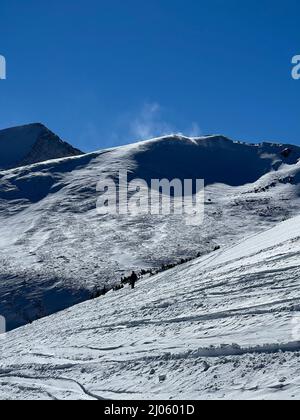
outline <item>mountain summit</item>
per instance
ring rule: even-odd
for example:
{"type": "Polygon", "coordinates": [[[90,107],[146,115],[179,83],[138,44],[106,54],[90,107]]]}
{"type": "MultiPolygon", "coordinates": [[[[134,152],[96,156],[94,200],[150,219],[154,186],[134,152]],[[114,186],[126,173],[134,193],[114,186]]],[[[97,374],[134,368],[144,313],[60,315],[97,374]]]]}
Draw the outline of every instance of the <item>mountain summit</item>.
{"type": "Polygon", "coordinates": [[[84,154],[79,150],[74,148],[70,145],[62,140],[42,124],[37,123],[1,130],[0,131],[0,170],[14,168],[32,164],[48,160],[84,154]]]}

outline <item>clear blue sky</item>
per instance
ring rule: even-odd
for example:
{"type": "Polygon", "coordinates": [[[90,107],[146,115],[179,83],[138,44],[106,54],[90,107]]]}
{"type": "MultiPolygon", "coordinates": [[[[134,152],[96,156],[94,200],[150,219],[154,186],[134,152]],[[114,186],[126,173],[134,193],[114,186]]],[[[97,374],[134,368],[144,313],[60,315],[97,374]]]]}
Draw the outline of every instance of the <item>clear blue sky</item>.
{"type": "Polygon", "coordinates": [[[0,128],[32,122],[42,122],[66,140],[87,151],[130,142],[144,137],[172,132],[182,132],[188,134],[201,134],[221,133],[233,138],[252,141],[269,140],[300,143],[300,82],[291,78],[291,58],[300,52],[300,0],[51,0],[0,0],[0,54],[6,56],[8,80],[0,82],[0,128]]]}

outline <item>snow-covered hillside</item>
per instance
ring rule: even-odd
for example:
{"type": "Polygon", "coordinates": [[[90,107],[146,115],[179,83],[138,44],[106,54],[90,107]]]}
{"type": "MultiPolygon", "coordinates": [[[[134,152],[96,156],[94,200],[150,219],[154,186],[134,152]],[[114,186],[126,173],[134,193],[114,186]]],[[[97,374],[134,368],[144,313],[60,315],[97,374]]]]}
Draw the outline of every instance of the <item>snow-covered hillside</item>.
{"type": "Polygon", "coordinates": [[[18,167],[48,160],[70,156],[75,156],[83,153],[74,148],[67,143],[62,141],[61,139],[41,124],[29,124],[29,125],[11,128],[4,130],[0,130],[0,170],[11,168],[18,167]]]}
{"type": "Polygon", "coordinates": [[[96,287],[118,283],[123,275],[135,270],[158,268],[163,264],[176,263],[182,259],[210,253],[218,246],[224,247],[231,243],[267,228],[298,213],[300,205],[298,195],[299,150],[296,146],[284,157],[282,153],[286,146],[266,144],[256,146],[236,143],[219,136],[195,139],[173,136],[81,156],[52,161],[0,172],[0,311],[7,319],[9,330],[87,299],[96,287]],[[127,217],[99,216],[96,211],[96,185],[102,175],[115,177],[120,169],[127,169],[132,176],[147,179],[159,177],[202,177],[207,180],[206,192],[205,223],[200,226],[187,226],[184,216],[157,217],[148,215],[127,217]],[[256,182],[235,187],[246,180],[256,182]],[[281,165],[286,162],[291,165],[281,165]]]}
{"type": "Polygon", "coordinates": [[[0,394],[2,399],[89,399],[185,399],[189,398],[198,399],[299,399],[300,385],[300,217],[298,216],[232,246],[227,245],[224,249],[140,282],[135,290],[125,289],[82,304],[9,333],[0,343],[1,354],[6,356],[0,362],[0,394]]]}
{"type": "Polygon", "coordinates": [[[271,145],[251,146],[232,142],[222,137],[194,139],[173,137],[159,139],[78,157],[54,161],[2,172],[0,183],[0,260],[1,294],[0,313],[6,316],[10,329],[74,304],[87,298],[95,286],[99,287],[119,281],[122,275],[133,269],[154,268],[166,263],[174,263],[181,259],[211,252],[217,246],[223,246],[261,230],[296,213],[299,207],[297,179],[289,183],[290,173],[298,173],[298,164],[286,166],[259,181],[274,186],[270,190],[256,183],[237,187],[215,183],[227,181],[237,185],[239,176],[250,181],[255,180],[287,160],[291,164],[297,161],[300,149],[294,147],[288,157],[281,156],[285,146],[271,145]],[[181,216],[156,217],[146,216],[117,218],[109,216],[99,218],[96,212],[96,185],[102,174],[115,177],[120,169],[127,169],[135,177],[150,179],[158,176],[167,178],[202,177],[207,180],[205,222],[201,227],[186,226],[185,220],[181,216]],[[253,161],[252,166],[247,166],[247,161],[253,161]]]}

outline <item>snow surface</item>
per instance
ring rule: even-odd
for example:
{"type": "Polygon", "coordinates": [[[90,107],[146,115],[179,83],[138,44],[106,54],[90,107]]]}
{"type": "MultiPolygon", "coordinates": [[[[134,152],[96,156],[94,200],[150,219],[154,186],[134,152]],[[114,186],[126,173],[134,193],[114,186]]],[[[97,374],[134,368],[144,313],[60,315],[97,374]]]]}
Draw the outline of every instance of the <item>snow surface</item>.
{"type": "Polygon", "coordinates": [[[148,398],[186,399],[299,398],[300,318],[299,284],[300,220],[299,212],[300,152],[298,147],[264,143],[256,146],[233,142],[221,136],[188,139],[180,136],[171,136],[77,157],[55,160],[0,172],[0,314],[7,316],[9,330],[28,323],[0,338],[0,398],[5,399],[125,399],[148,398]],[[99,216],[96,211],[96,184],[103,175],[115,178],[120,169],[130,171],[130,178],[205,178],[205,220],[202,226],[187,226],[182,216],[155,217],[150,215],[125,217],[99,216]],[[202,257],[152,277],[142,279],[133,292],[128,288],[70,307],[87,299],[94,287],[119,283],[121,275],[144,268],[155,268],[167,263],[173,263],[198,254],[202,257]],[[281,154],[287,147],[291,151],[287,157],[281,154]]]}
{"type": "Polygon", "coordinates": [[[127,288],[119,292],[110,292],[104,297],[84,303],[9,333],[0,343],[1,354],[5,355],[0,364],[1,399],[99,399],[103,398],[120,399],[300,399],[300,336],[293,336],[295,316],[300,316],[299,268],[300,238],[300,216],[279,224],[274,228],[245,240],[241,243],[140,282],[134,291],[127,288]],[[165,376],[164,382],[158,379],[165,376]]]}
{"type": "Polygon", "coordinates": [[[83,153],[64,142],[55,135],[42,124],[30,124],[23,126],[15,127],[3,130],[0,130],[0,169],[6,169],[30,164],[52,159],[78,155],[83,153]]]}
{"type": "MultiPolygon", "coordinates": [[[[282,166],[278,171],[269,172],[273,166],[283,162],[280,152],[284,147],[277,145],[251,146],[232,142],[222,137],[191,139],[179,137],[158,139],[82,156],[50,161],[7,171],[0,172],[0,284],[0,313],[6,317],[8,328],[12,329],[87,299],[94,288],[118,283],[122,276],[134,270],[157,268],[166,263],[176,263],[182,259],[210,253],[217,245],[222,247],[267,228],[299,212],[299,204],[297,178],[294,185],[279,181],[299,173],[299,164],[282,166]],[[187,226],[183,216],[156,217],[148,215],[127,217],[99,216],[96,211],[96,185],[102,175],[115,177],[120,169],[128,169],[132,178],[137,177],[148,180],[155,177],[180,178],[195,176],[210,179],[206,189],[205,223],[201,226],[187,226]],[[248,161],[250,154],[255,161],[243,175],[250,179],[258,179],[262,173],[262,167],[267,175],[255,183],[237,187],[218,183],[227,180],[230,172],[233,183],[237,183],[238,175],[244,161],[248,161]],[[227,148],[234,157],[239,170],[234,169],[232,157],[226,165],[227,148]],[[264,186],[272,183],[276,185],[267,191],[264,186]],[[223,165],[216,165],[224,159],[223,165]]],[[[298,158],[299,150],[295,147],[293,162],[298,158]]]]}
{"type": "Polygon", "coordinates": [[[30,151],[36,141],[43,131],[43,127],[39,125],[19,127],[3,130],[0,131],[0,167],[4,168],[7,167],[12,166],[22,160],[30,151]]]}

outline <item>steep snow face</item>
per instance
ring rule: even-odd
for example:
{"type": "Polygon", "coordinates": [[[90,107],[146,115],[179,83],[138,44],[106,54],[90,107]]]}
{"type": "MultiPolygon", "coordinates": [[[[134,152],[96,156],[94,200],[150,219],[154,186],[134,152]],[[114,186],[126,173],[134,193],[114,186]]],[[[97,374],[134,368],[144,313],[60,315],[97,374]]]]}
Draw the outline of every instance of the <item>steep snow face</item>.
{"type": "Polygon", "coordinates": [[[211,254],[138,283],[136,290],[124,289],[119,292],[110,292],[104,297],[80,305],[7,334],[0,342],[0,353],[6,356],[0,362],[0,394],[2,399],[17,399],[21,396],[25,399],[102,399],[299,399],[300,392],[300,262],[300,217],[297,216],[261,233],[211,254]]]}
{"type": "MultiPolygon", "coordinates": [[[[297,161],[299,151],[296,146],[290,153],[281,154],[287,146],[275,145],[252,146],[237,144],[220,137],[190,139],[176,136],[164,138],[81,156],[47,162],[0,172],[0,297],[0,313],[7,318],[9,330],[88,298],[95,286],[99,288],[118,283],[123,275],[135,270],[158,268],[163,264],[176,263],[184,258],[210,254],[217,246],[224,247],[252,234],[271,227],[276,223],[291,217],[299,212],[299,177],[300,167],[297,161]],[[140,215],[124,217],[99,216],[96,211],[97,192],[96,187],[100,177],[109,176],[116,178],[118,170],[129,170],[131,176],[147,179],[155,178],[192,177],[209,175],[206,188],[205,219],[202,226],[187,226],[184,217],[140,215]],[[225,153],[224,149],[232,150],[236,157],[235,163],[246,160],[243,154],[255,156],[256,163],[242,180],[238,187],[219,183],[227,180],[225,158],[230,155],[225,153]],[[215,178],[211,168],[202,157],[202,151],[215,169],[215,178]],[[254,183],[241,185],[248,176],[254,183]],[[267,165],[263,172],[260,167],[260,161],[267,165]],[[216,164],[224,160],[222,170],[216,164]],[[199,156],[199,165],[194,157],[199,156]],[[264,171],[264,176],[258,179],[264,171]]],[[[227,170],[231,171],[233,161],[229,159],[227,170]]],[[[238,183],[238,173],[234,173],[234,182],[238,183]]]]}
{"type": "Polygon", "coordinates": [[[294,146],[266,143],[254,145],[238,142],[234,142],[224,136],[212,136],[192,139],[179,136],[173,136],[153,140],[140,145],[134,154],[137,165],[137,173],[144,179],[155,176],[170,179],[186,179],[193,178],[204,179],[207,185],[221,183],[232,186],[239,186],[254,182],[267,173],[280,167],[281,163],[292,164],[297,163],[300,156],[300,147],[294,146]]]}
{"type": "Polygon", "coordinates": [[[41,124],[29,124],[31,125],[21,126],[0,131],[0,170],[27,165],[47,160],[82,154],[79,150],[75,149],[71,146],[60,139],[44,126],[41,124]]]}

